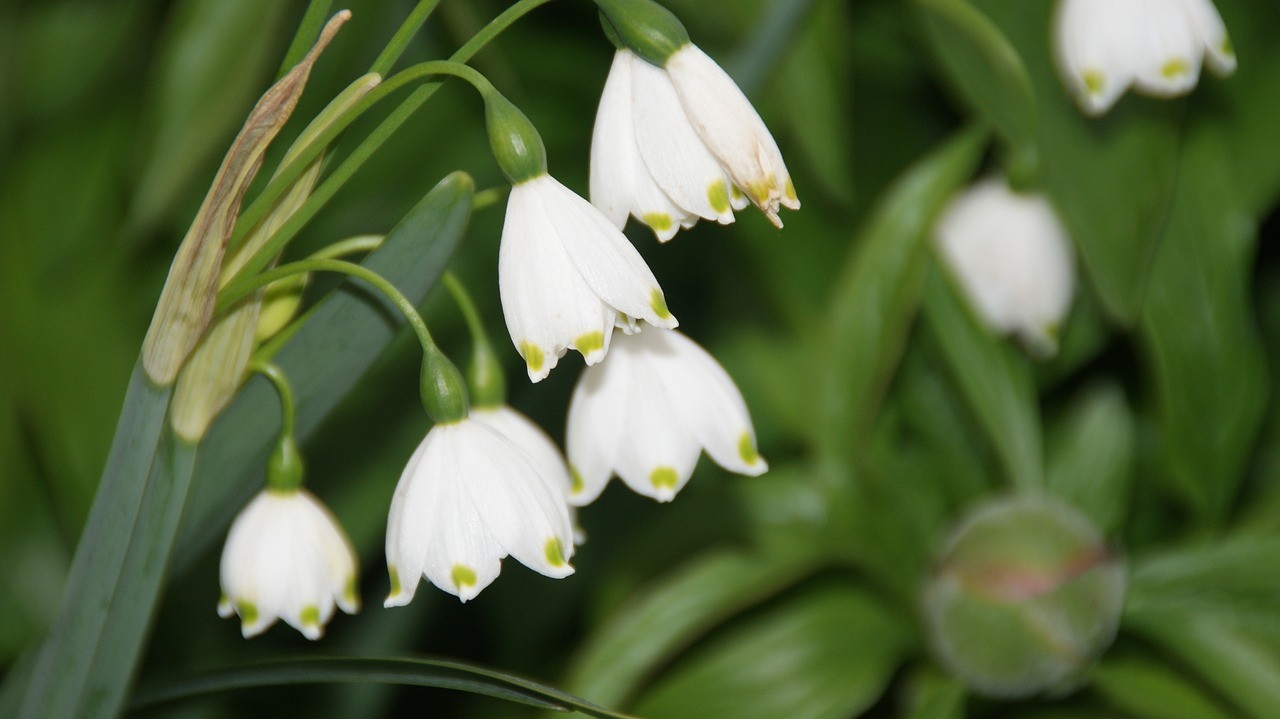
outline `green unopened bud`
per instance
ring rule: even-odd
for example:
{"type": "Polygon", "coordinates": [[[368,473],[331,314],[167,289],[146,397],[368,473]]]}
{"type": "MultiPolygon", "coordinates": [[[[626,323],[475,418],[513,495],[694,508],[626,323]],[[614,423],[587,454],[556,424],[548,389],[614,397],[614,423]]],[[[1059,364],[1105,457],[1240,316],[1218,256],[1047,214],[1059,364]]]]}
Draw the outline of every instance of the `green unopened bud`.
{"type": "Polygon", "coordinates": [[[522,111],[495,90],[490,89],[483,91],[486,109],[486,123],[493,154],[504,174],[513,185],[541,176],[547,172],[545,147],[539,133],[522,111]]]}
{"type": "Polygon", "coordinates": [[[1127,581],[1123,562],[1109,551],[1100,532],[1077,510],[1052,497],[1024,497],[1002,498],[983,504],[966,515],[944,545],[933,575],[925,583],[924,616],[938,661],[977,692],[992,696],[1015,698],[1070,690],[1116,635],[1127,581]]]}
{"type": "Polygon", "coordinates": [[[301,303],[302,297],[310,278],[310,274],[298,274],[269,284],[263,290],[260,310],[255,331],[255,340],[260,343],[272,338],[294,318],[301,303]]]}
{"type": "Polygon", "coordinates": [[[294,491],[302,485],[304,471],[302,459],[299,449],[293,436],[289,434],[281,437],[268,460],[267,473],[267,487],[272,490],[280,492],[294,491]]]}
{"type": "Polygon", "coordinates": [[[604,30],[616,47],[619,42],[650,63],[663,68],[670,56],[690,42],[687,31],[679,19],[666,8],[651,0],[595,0],[607,21],[604,30]]]}
{"type": "Polygon", "coordinates": [[[468,416],[469,404],[465,383],[462,376],[455,365],[441,352],[433,346],[425,352],[421,375],[420,391],[424,409],[435,423],[450,423],[460,421],[468,416]]]}

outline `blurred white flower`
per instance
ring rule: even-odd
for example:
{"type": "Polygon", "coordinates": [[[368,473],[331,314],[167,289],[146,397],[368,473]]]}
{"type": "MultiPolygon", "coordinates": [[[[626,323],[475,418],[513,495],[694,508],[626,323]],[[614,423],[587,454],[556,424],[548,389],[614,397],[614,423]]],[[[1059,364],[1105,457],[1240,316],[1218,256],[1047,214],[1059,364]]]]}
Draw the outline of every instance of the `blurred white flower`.
{"type": "Polygon", "coordinates": [[[661,242],[672,239],[680,227],[689,228],[701,218],[726,224],[733,221],[733,211],[753,202],[780,228],[779,205],[798,210],[800,204],[779,150],[763,121],[731,78],[708,55],[689,43],[669,57],[665,68],[658,68],[626,49],[617,50],[600,102],[592,141],[590,186],[592,202],[621,229],[629,213],[651,228],[661,242]]]}
{"type": "Polygon", "coordinates": [[[536,459],[487,424],[470,418],[453,423],[438,424],[429,431],[401,475],[389,511],[386,550],[391,589],[384,606],[404,606],[412,600],[421,576],[465,602],[474,597],[499,575],[501,559],[510,555],[532,569],[552,578],[562,578],[574,572],[568,561],[573,552],[572,530],[563,490],[540,471],[536,459]]]}
{"type": "Polygon", "coordinates": [[[667,329],[679,324],[667,308],[665,297],[650,269],[629,241],[602,213],[549,175],[545,174],[513,186],[509,199],[499,253],[499,284],[502,307],[511,338],[526,363],[530,380],[537,382],[546,377],[569,347],[581,353],[589,365],[600,361],[607,354],[612,327],[620,323],[633,332],[639,319],[667,329]]]}
{"type": "Polygon", "coordinates": [[[1015,333],[1032,352],[1040,356],[1052,355],[1057,350],[1057,333],[1070,308],[1074,289],[1074,267],[1068,234],[1046,198],[1038,194],[1019,194],[1010,190],[1002,178],[987,178],[961,193],[943,210],[935,227],[935,237],[940,253],[979,317],[999,333],[1015,333]]]}
{"type": "Polygon", "coordinates": [[[1211,0],[1060,0],[1055,21],[1055,42],[1059,70],[1082,112],[1094,116],[1104,114],[1131,85],[1141,92],[1160,97],[1171,97],[1189,92],[1197,83],[1202,62],[1219,75],[1230,75],[1236,67],[1236,59],[1224,23],[1211,0]]]}
{"type": "Polygon", "coordinates": [[[677,331],[649,329],[638,334],[617,336],[609,361],[585,370],[575,389],[568,412],[567,449],[574,482],[569,502],[580,506],[595,500],[615,471],[635,492],[663,501],[671,501],[691,476],[702,448],[719,465],[732,472],[755,476],[766,471],[767,465],[757,452],[753,426],[744,399],[729,375],[704,349],[677,331]]]}
{"type": "Polygon", "coordinates": [[[360,609],[357,588],[357,560],[351,544],[338,522],[322,503],[304,489],[282,491],[267,489],[259,493],[239,514],[231,526],[221,559],[222,596],[217,611],[224,619],[239,613],[245,638],[257,635],[281,618],[311,640],[319,639],[336,606],[352,615],[360,609]]]}

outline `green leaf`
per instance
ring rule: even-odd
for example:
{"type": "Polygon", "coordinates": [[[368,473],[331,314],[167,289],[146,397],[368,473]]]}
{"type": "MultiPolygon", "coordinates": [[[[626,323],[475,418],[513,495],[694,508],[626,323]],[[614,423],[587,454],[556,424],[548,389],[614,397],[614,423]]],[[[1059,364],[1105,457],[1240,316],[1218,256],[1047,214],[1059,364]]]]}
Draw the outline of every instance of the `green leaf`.
{"type": "Polygon", "coordinates": [[[642,716],[701,719],[839,719],[861,713],[880,697],[913,639],[910,623],[864,590],[844,583],[812,589],[709,640],[662,677],[637,705],[635,711],[642,716]]]}
{"type": "Polygon", "coordinates": [[[856,455],[873,422],[883,395],[892,380],[922,298],[932,220],[945,201],[972,175],[985,146],[986,132],[969,129],[915,165],[890,188],[857,236],[850,254],[832,292],[826,341],[830,354],[820,396],[819,440],[831,456],[856,455]]]}
{"type": "Polygon", "coordinates": [[[1210,121],[1220,125],[1235,179],[1238,202],[1250,215],[1260,219],[1273,210],[1280,185],[1280,144],[1274,141],[1276,128],[1280,126],[1280,95],[1273,91],[1280,83],[1280,55],[1274,52],[1274,28],[1280,25],[1280,5],[1268,0],[1217,0],[1216,4],[1229,31],[1240,62],[1236,73],[1229,78],[1203,77],[1197,93],[1205,93],[1204,104],[1216,104],[1210,121]]]}
{"type": "Polygon", "coordinates": [[[1125,612],[1136,615],[1147,612],[1178,609],[1239,613],[1260,611],[1274,613],[1274,598],[1280,594],[1280,573],[1270,570],[1280,566],[1280,538],[1273,536],[1242,536],[1199,546],[1183,547],[1135,560],[1132,566],[1125,612]]]}
{"type": "Polygon", "coordinates": [[[1228,719],[1232,716],[1179,672],[1161,663],[1141,658],[1107,658],[1091,673],[1091,687],[1115,707],[1140,719],[1228,719]]]}
{"type": "Polygon", "coordinates": [[[651,674],[721,622],[787,588],[813,571],[814,564],[791,557],[778,559],[737,553],[707,555],[673,573],[611,615],[607,623],[597,629],[580,647],[569,672],[566,686],[574,693],[607,705],[623,705],[651,674]]]}
{"type": "Polygon", "coordinates": [[[1134,470],[1135,432],[1133,418],[1121,387],[1108,383],[1095,386],[1077,394],[1063,416],[1049,432],[1046,465],[1048,489],[1076,506],[1106,534],[1113,535],[1119,530],[1125,518],[1131,495],[1134,470]]]}
{"type": "Polygon", "coordinates": [[[1039,409],[1027,358],[1008,341],[995,335],[979,322],[942,270],[931,272],[926,291],[925,316],[932,333],[936,336],[950,370],[989,441],[996,451],[1008,479],[1013,487],[1034,489],[1044,486],[1039,409]]]}
{"type": "Polygon", "coordinates": [[[943,675],[935,670],[927,672],[920,672],[910,678],[907,688],[906,702],[907,706],[903,714],[907,719],[964,719],[966,712],[967,689],[963,682],[953,677],[943,675]]]}
{"type": "MultiPolygon", "coordinates": [[[[299,440],[307,438],[360,378],[404,324],[403,316],[384,298],[348,280],[318,304],[301,327],[276,354],[274,362],[284,370],[294,388],[299,440]]],[[[204,552],[263,481],[265,462],[279,427],[278,399],[266,379],[253,378],[214,426],[202,447],[188,514],[184,518],[174,570],[180,572],[204,552]]],[[[453,173],[443,180],[388,234],[381,249],[369,255],[362,264],[382,275],[415,303],[420,303],[442,272],[462,236],[470,214],[473,184],[465,173],[453,173]]]]}
{"type": "Polygon", "coordinates": [[[218,692],[255,687],[306,684],[366,682],[442,688],[475,693],[540,708],[579,712],[602,719],[626,719],[626,715],[608,710],[542,684],[519,677],[457,661],[406,657],[281,657],[204,670],[185,678],[156,681],[140,688],[130,709],[135,711],[168,702],[218,692]]]}
{"type": "Polygon", "coordinates": [[[1033,89],[1026,69],[1016,49],[992,21],[966,0],[916,0],[926,35],[949,80],[967,104],[994,126],[1014,159],[1031,164],[1025,170],[1034,170],[1037,112],[1033,89]]]}

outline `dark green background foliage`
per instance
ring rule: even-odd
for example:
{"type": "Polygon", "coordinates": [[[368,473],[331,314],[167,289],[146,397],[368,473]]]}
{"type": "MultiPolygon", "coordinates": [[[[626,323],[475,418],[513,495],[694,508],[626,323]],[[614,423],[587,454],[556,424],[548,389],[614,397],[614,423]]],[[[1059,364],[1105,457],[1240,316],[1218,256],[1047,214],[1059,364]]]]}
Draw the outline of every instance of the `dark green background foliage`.
{"type": "MultiPolygon", "coordinates": [[[[1280,369],[1280,228],[1274,212],[1280,192],[1280,6],[1272,0],[1219,0],[1240,61],[1233,78],[1204,77],[1190,97],[1165,102],[1128,95],[1102,120],[1081,118],[1056,79],[1049,52],[1050,0],[671,0],[693,38],[742,82],[781,145],[805,206],[776,231],[753,209],[728,228],[702,225],[661,247],[643,227],[629,233],[659,279],[684,331],[714,352],[745,393],[772,471],[760,478],[731,477],[706,460],[674,504],[658,505],[616,486],[580,515],[588,536],[569,579],[551,582],[508,560],[501,578],[468,605],[426,587],[410,607],[383,611],[385,516],[398,473],[429,425],[417,399],[418,344],[402,332],[362,375],[337,383],[304,446],[311,487],[338,515],[361,554],[363,613],[336,617],[317,646],[281,626],[248,643],[216,614],[218,549],[269,427],[216,428],[198,470],[140,681],[283,654],[443,655],[531,677],[602,705],[651,717],[1183,717],[1280,716],[1280,428],[1273,378],[1280,369]],[[1003,703],[972,697],[929,658],[916,606],[941,535],[964,506],[1010,489],[1046,489],[1078,506],[1127,557],[1131,581],[1118,640],[1070,696],[1003,703]],[[1038,363],[975,321],[931,256],[928,226],[947,197],[985,170],[1010,166],[1049,195],[1075,241],[1081,285],[1056,358],[1038,363]]],[[[133,363],[173,254],[241,120],[273,77],[305,6],[253,0],[21,0],[0,6],[0,666],[11,666],[50,624],[112,437],[133,363]]],[[[532,13],[472,61],[540,128],[553,174],[585,195],[591,126],[612,53],[591,3],[560,0],[532,13]]],[[[487,149],[480,103],[468,88],[449,83],[390,140],[300,235],[288,253],[298,257],[349,235],[389,232],[444,175],[463,169],[481,191],[504,183],[487,149]]],[[[528,716],[534,709],[472,694],[359,682],[224,693],[145,709],[146,716],[496,716],[528,716]]],[[[475,293],[508,365],[511,402],[559,437],[580,361],[573,355],[537,387],[527,384],[496,304],[501,202],[475,211],[450,264],[475,293]]],[[[297,112],[263,165],[269,172],[304,123],[371,63],[414,4],[397,0],[354,0],[352,19],[317,65],[297,112]]],[[[497,0],[444,0],[401,62],[444,58],[507,5],[497,0]]],[[[425,313],[445,351],[462,360],[469,342],[452,304],[432,291],[425,313]]],[[[358,121],[336,147],[331,168],[392,109],[395,99],[358,121]]],[[[336,283],[317,277],[306,298],[318,302],[336,283]]]]}

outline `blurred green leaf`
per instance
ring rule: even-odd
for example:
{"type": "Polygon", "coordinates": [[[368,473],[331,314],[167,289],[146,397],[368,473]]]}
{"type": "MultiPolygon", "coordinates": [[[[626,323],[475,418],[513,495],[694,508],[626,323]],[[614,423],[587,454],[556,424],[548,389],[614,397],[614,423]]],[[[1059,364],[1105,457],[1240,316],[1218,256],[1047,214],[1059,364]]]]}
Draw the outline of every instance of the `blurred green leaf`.
{"type": "Polygon", "coordinates": [[[579,647],[565,683],[569,691],[606,705],[623,705],[652,674],[708,631],[736,614],[782,591],[813,571],[814,563],[793,557],[776,558],[738,553],[708,554],[671,573],[619,609],[579,647]]]}
{"type": "Polygon", "coordinates": [[[1259,218],[1274,211],[1277,194],[1280,189],[1280,143],[1275,143],[1275,128],[1280,126],[1280,95],[1273,91],[1280,83],[1280,53],[1275,52],[1274,28],[1280,25],[1280,5],[1269,0],[1216,0],[1216,4],[1228,29],[1239,60],[1237,71],[1232,77],[1223,79],[1210,76],[1202,80],[1204,87],[1197,89],[1206,96],[1199,101],[1212,107],[1212,122],[1220,125],[1236,185],[1238,204],[1253,217],[1259,218]]]}
{"type": "Polygon", "coordinates": [[[967,689],[963,682],[953,677],[943,675],[935,670],[924,672],[918,672],[909,679],[907,705],[902,715],[907,719],[964,719],[966,713],[967,689]]]}
{"type": "Polygon", "coordinates": [[[808,590],[712,638],[665,674],[635,707],[638,714],[666,719],[777,719],[839,719],[861,713],[879,698],[914,638],[909,623],[866,591],[850,585],[838,584],[808,590]]]}
{"type": "Polygon", "coordinates": [[[1113,382],[1094,386],[1078,393],[1049,432],[1047,440],[1046,479],[1048,489],[1077,507],[1108,536],[1114,536],[1122,526],[1131,497],[1134,468],[1135,434],[1134,421],[1122,389],[1113,382]]]}
{"type": "Polygon", "coordinates": [[[922,297],[932,219],[944,203],[973,172],[985,146],[986,132],[971,129],[960,134],[905,173],[879,202],[865,226],[861,228],[832,292],[825,340],[829,353],[819,407],[818,440],[830,456],[848,458],[864,446],[883,394],[892,380],[922,297]]]}
{"type": "Polygon", "coordinates": [[[1106,658],[1091,674],[1091,688],[1116,707],[1140,719],[1228,719],[1232,716],[1184,676],[1172,668],[1152,660],[1140,658],[1106,658]]]}
{"type": "Polygon", "coordinates": [[[369,682],[440,688],[471,692],[536,707],[578,712],[602,719],[625,719],[626,715],[608,710],[541,684],[519,677],[457,661],[403,657],[285,657],[204,670],[188,678],[156,682],[139,689],[131,708],[136,710],[199,695],[245,688],[294,684],[369,682]]]}
{"type": "Polygon", "coordinates": [[[1246,535],[1193,546],[1174,549],[1135,559],[1132,566],[1125,612],[1136,615],[1152,611],[1179,610],[1236,613],[1254,613],[1274,610],[1275,598],[1280,595],[1280,573],[1271,570],[1280,566],[1280,537],[1246,535]]]}
{"type": "Polygon", "coordinates": [[[967,104],[995,128],[1014,158],[1031,164],[1025,169],[1034,172],[1037,111],[1032,86],[1025,67],[1015,48],[992,21],[966,0],[915,0],[925,33],[948,79],[967,104]]]}
{"type": "MultiPolygon", "coordinates": [[[[305,322],[276,355],[273,361],[285,371],[294,388],[299,439],[304,441],[354,385],[405,323],[403,317],[386,298],[348,280],[310,311],[305,322]]],[[[278,400],[268,381],[254,377],[214,425],[201,449],[191,501],[178,541],[175,569],[178,573],[205,552],[263,480],[266,458],[279,428],[278,400]]],[[[388,234],[381,248],[367,257],[362,264],[386,278],[411,300],[420,303],[438,278],[460,240],[470,216],[473,183],[467,174],[453,173],[441,181],[388,234]]]]}
{"type": "Polygon", "coordinates": [[[925,316],[932,333],[937,337],[948,367],[991,444],[995,448],[1007,477],[1014,488],[1039,488],[1044,485],[1039,408],[1027,358],[1008,341],[995,335],[978,321],[942,269],[935,269],[926,284],[925,316]]]}

